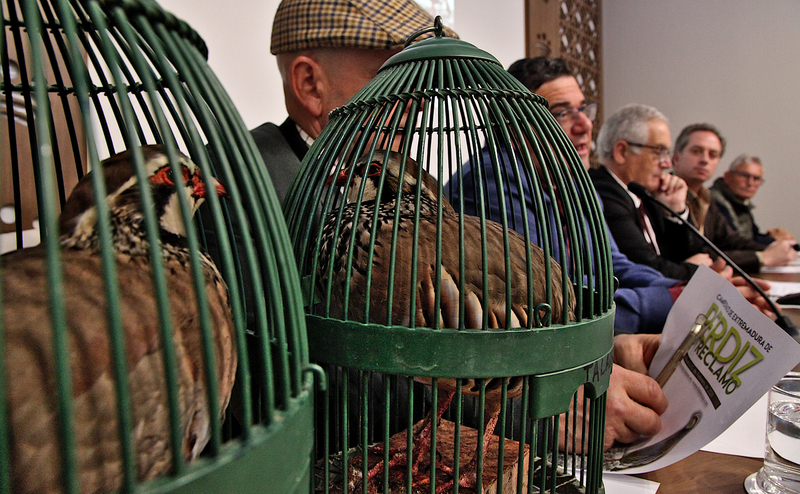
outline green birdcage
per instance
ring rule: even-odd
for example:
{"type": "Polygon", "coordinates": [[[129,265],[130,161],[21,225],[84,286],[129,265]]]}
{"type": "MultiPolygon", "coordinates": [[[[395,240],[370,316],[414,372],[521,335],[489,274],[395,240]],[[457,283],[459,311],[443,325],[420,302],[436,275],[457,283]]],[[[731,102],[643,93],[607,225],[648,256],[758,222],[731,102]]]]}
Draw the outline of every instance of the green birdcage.
{"type": "Polygon", "coordinates": [[[0,154],[3,160],[0,180],[3,254],[0,273],[0,493],[47,492],[238,492],[307,493],[312,482],[313,395],[300,284],[280,207],[261,158],[236,109],[207,64],[207,50],[198,33],[150,0],[3,0],[3,19],[0,154]]]}
{"type": "Polygon", "coordinates": [[[351,101],[331,113],[329,122],[306,156],[283,206],[305,292],[310,360],[326,368],[329,392],[322,397],[326,407],[317,414],[316,492],[601,492],[605,398],[612,366],[613,326],[613,276],[607,239],[597,198],[578,155],[540,97],[523,88],[491,55],[464,41],[443,37],[439,19],[433,37],[420,41],[418,32],[351,101]]]}

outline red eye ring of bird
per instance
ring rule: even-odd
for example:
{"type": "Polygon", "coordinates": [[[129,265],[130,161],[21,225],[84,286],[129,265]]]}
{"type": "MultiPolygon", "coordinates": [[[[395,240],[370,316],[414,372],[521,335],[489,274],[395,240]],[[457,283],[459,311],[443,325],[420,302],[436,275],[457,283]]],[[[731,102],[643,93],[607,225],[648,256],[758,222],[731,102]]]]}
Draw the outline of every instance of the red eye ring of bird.
{"type": "MultiPolygon", "coordinates": [[[[181,165],[184,185],[191,185],[193,189],[192,195],[202,198],[206,197],[206,185],[203,179],[202,174],[199,168],[190,176],[190,169],[185,165],[181,165]]],[[[149,179],[152,183],[173,186],[175,185],[171,165],[165,165],[156,171],[149,179]]],[[[211,178],[215,183],[215,189],[218,197],[227,197],[227,192],[224,186],[218,180],[211,178]]]]}
{"type": "MultiPolygon", "coordinates": [[[[328,177],[325,182],[326,187],[330,186],[334,184],[338,186],[344,186],[347,182],[348,172],[349,168],[345,168],[340,171],[338,175],[333,174],[328,177]]],[[[369,165],[368,171],[366,175],[368,177],[379,177],[382,169],[383,163],[374,159],[369,165]]],[[[361,168],[363,169],[364,165],[362,163],[361,168]]]]}
{"type": "MultiPolygon", "coordinates": [[[[174,186],[175,184],[174,177],[171,166],[167,164],[158,169],[150,178],[150,181],[155,184],[164,184],[174,186]]],[[[189,171],[187,166],[183,165],[181,166],[184,184],[189,182],[189,171]]]]}

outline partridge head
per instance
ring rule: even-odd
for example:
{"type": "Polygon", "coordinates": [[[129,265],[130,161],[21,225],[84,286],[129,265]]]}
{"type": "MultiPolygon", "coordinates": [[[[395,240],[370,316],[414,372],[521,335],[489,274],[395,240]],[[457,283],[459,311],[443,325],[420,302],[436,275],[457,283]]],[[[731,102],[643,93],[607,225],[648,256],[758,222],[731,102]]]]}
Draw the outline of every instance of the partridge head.
{"type": "MultiPolygon", "coordinates": [[[[187,200],[193,215],[209,193],[200,169],[185,155],[177,152],[180,172],[176,174],[169,162],[165,149],[159,145],[149,145],[141,148],[145,163],[145,169],[153,199],[153,203],[162,233],[162,240],[165,244],[182,243],[186,236],[186,228],[182,219],[175,183],[181,184],[178,188],[187,200]]],[[[124,151],[104,160],[102,166],[107,192],[106,201],[111,211],[114,234],[115,251],[124,251],[131,246],[139,241],[144,235],[144,213],[141,207],[141,195],[130,151],[124,151]]],[[[97,235],[96,227],[97,211],[95,206],[93,186],[88,174],[74,188],[60,215],[59,224],[63,247],[96,249],[97,235]]],[[[213,176],[210,181],[219,196],[227,195],[224,188],[213,176]]]]}
{"type": "MultiPolygon", "coordinates": [[[[186,241],[186,228],[180,212],[178,194],[183,194],[193,212],[212,189],[224,194],[224,188],[212,177],[205,178],[187,157],[180,155],[176,174],[161,146],[146,146],[141,149],[145,160],[147,180],[160,230],[160,242],[167,289],[172,340],[162,342],[158,303],[155,293],[149,244],[146,236],[140,188],[129,151],[110,157],[94,173],[103,173],[108,195],[102,199],[108,205],[118,285],[117,289],[132,419],[132,430],[120,431],[116,397],[118,390],[111,350],[107,295],[97,230],[98,213],[89,174],[77,184],[64,206],[60,219],[66,335],[69,347],[78,482],[82,493],[116,491],[122,487],[122,454],[119,437],[122,432],[132,438],[136,475],[140,481],[171,471],[172,463],[169,413],[163,351],[167,344],[175,350],[180,432],[180,456],[187,462],[198,456],[210,438],[210,423],[221,418],[210,414],[199,312],[186,241]]],[[[63,493],[62,447],[58,434],[59,410],[56,400],[53,334],[47,285],[47,263],[43,248],[35,247],[2,255],[3,330],[12,444],[12,490],[21,493],[63,493]]],[[[211,331],[211,339],[219,396],[212,397],[223,412],[230,399],[237,361],[234,330],[225,285],[213,262],[200,253],[211,331]]]]}

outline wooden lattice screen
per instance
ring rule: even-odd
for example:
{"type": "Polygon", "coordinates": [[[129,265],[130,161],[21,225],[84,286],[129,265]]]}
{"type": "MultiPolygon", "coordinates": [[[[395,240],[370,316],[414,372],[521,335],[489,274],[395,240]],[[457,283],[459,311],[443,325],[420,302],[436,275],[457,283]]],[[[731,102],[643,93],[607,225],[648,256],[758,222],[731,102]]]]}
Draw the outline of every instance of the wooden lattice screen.
{"type": "Polygon", "coordinates": [[[595,121],[594,134],[595,139],[603,118],[602,61],[601,28],[601,0],[526,0],[526,57],[547,56],[564,58],[572,69],[577,80],[588,101],[598,102],[598,114],[595,121]]]}

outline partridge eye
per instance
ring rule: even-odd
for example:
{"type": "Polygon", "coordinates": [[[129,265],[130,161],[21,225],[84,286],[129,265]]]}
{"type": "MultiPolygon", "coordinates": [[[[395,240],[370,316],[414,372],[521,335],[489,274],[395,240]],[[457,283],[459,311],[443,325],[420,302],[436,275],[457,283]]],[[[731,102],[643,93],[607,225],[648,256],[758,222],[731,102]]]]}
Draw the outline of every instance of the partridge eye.
{"type": "Polygon", "coordinates": [[[174,180],[172,171],[168,165],[161,168],[155,173],[149,179],[151,183],[157,184],[174,185],[174,180]]]}
{"type": "Polygon", "coordinates": [[[367,175],[371,177],[376,177],[380,175],[381,171],[381,163],[375,161],[370,164],[370,165],[368,169],[368,173],[367,175]]]}

